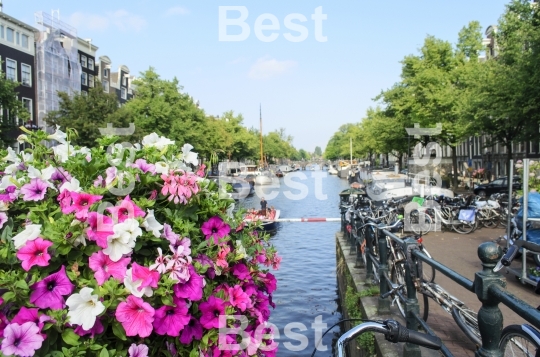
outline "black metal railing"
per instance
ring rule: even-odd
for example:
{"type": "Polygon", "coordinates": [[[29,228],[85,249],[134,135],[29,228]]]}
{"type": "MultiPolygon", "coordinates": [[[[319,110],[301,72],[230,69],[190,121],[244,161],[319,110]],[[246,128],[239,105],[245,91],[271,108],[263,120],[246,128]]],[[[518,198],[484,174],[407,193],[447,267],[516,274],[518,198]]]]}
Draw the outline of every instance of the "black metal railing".
{"type": "MultiPolygon", "coordinates": [[[[482,263],[482,270],[476,273],[473,281],[463,276],[446,266],[422,253],[419,247],[419,243],[413,238],[400,238],[385,229],[376,229],[374,233],[370,228],[366,233],[366,280],[372,282],[375,272],[379,278],[380,297],[389,291],[393,284],[388,275],[388,267],[387,262],[388,250],[387,237],[397,244],[404,252],[410,252],[411,259],[417,259],[431,266],[467,290],[476,294],[482,305],[478,313],[478,323],[482,341],[482,345],[476,352],[476,356],[487,357],[503,356],[499,348],[499,342],[503,325],[503,318],[499,306],[501,302],[532,325],[540,330],[540,311],[516,297],[505,289],[506,283],[504,278],[492,271],[495,265],[502,256],[502,249],[496,244],[492,242],[486,242],[481,244],[478,249],[478,256],[482,263]],[[374,254],[373,240],[377,242],[378,254],[374,254]],[[373,271],[374,265],[378,272],[373,271]],[[375,234],[375,238],[369,234],[375,234]]],[[[421,327],[429,334],[435,335],[433,331],[429,326],[419,315],[419,305],[410,265],[405,263],[405,281],[407,296],[402,296],[398,290],[397,294],[405,306],[407,328],[415,330],[421,327]]],[[[382,315],[390,313],[390,298],[379,298],[378,313],[382,315]]],[[[421,356],[421,352],[418,346],[406,343],[404,347],[404,356],[421,356]]],[[[446,356],[453,356],[445,345],[440,351],[446,356]]]]}

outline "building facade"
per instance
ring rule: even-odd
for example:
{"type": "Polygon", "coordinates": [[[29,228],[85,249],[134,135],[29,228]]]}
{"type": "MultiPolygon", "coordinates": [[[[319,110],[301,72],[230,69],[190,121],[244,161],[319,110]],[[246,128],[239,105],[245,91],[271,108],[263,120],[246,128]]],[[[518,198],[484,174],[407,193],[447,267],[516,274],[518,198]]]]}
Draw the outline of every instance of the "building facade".
{"type": "MultiPolygon", "coordinates": [[[[20,86],[16,88],[18,98],[23,104],[30,114],[29,124],[33,125],[37,124],[36,117],[37,102],[36,99],[36,62],[35,39],[38,33],[37,29],[18,20],[0,11],[0,51],[1,69],[7,79],[20,83],[20,86]]],[[[9,110],[0,108],[2,119],[6,124],[19,126],[25,124],[18,118],[10,115],[9,110]]],[[[20,134],[17,128],[9,135],[15,138],[20,134]]]]}

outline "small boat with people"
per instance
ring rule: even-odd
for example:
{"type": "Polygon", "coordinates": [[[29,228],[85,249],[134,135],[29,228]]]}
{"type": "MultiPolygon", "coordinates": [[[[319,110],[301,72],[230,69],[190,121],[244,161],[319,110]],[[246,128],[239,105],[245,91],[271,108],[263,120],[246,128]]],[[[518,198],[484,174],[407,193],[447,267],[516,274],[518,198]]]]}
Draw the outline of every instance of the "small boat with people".
{"type": "Polygon", "coordinates": [[[260,230],[266,232],[270,233],[276,231],[280,222],[275,221],[278,220],[280,216],[280,210],[271,207],[264,210],[259,210],[253,209],[249,210],[244,217],[244,222],[248,223],[255,222],[261,222],[262,225],[260,230]]]}

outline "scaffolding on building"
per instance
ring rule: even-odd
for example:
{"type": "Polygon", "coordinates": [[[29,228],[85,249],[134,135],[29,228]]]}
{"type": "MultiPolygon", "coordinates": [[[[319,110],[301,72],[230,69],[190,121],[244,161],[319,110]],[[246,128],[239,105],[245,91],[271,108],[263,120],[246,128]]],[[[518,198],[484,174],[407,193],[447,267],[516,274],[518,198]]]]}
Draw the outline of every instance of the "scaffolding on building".
{"type": "Polygon", "coordinates": [[[49,131],[54,130],[46,122],[45,118],[48,112],[60,109],[58,92],[65,92],[71,97],[81,89],[81,66],[79,61],[76,29],[60,20],[59,11],[53,11],[51,15],[41,12],[35,13],[35,21],[40,32],[36,47],[37,89],[38,113],[38,126],[49,131]]]}

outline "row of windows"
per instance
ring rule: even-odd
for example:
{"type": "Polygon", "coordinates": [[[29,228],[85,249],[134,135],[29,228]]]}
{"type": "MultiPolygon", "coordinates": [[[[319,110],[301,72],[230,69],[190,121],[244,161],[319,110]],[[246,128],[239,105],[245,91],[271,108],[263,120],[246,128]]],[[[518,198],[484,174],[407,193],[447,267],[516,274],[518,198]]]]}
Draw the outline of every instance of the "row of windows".
{"type": "MultiPolygon", "coordinates": [[[[6,78],[13,81],[18,81],[18,74],[17,61],[8,58],[4,61],[6,62],[6,78]]],[[[21,63],[21,81],[22,85],[32,87],[32,70],[31,66],[27,64],[21,63]]]]}
{"type": "Polygon", "coordinates": [[[94,87],[94,75],[88,74],[86,72],[82,72],[81,75],[81,84],[85,86],[92,87],[94,87]]]}
{"type": "MultiPolygon", "coordinates": [[[[0,120],[6,124],[11,125],[23,125],[24,123],[17,117],[11,117],[8,109],[5,113],[4,115],[4,111],[2,107],[0,107],[0,114],[1,118],[0,120]]],[[[22,98],[23,107],[29,112],[30,116],[30,121],[33,121],[33,107],[32,103],[33,103],[32,99],[28,98],[22,98]]]]}
{"type": "Polygon", "coordinates": [[[23,47],[27,49],[29,48],[29,36],[13,29],[14,28],[6,27],[2,24],[0,24],[0,38],[7,40],[7,41],[23,47]]]}
{"type": "Polygon", "coordinates": [[[81,66],[88,69],[93,71],[94,69],[94,59],[92,58],[88,58],[84,55],[79,54],[81,66]]]}

